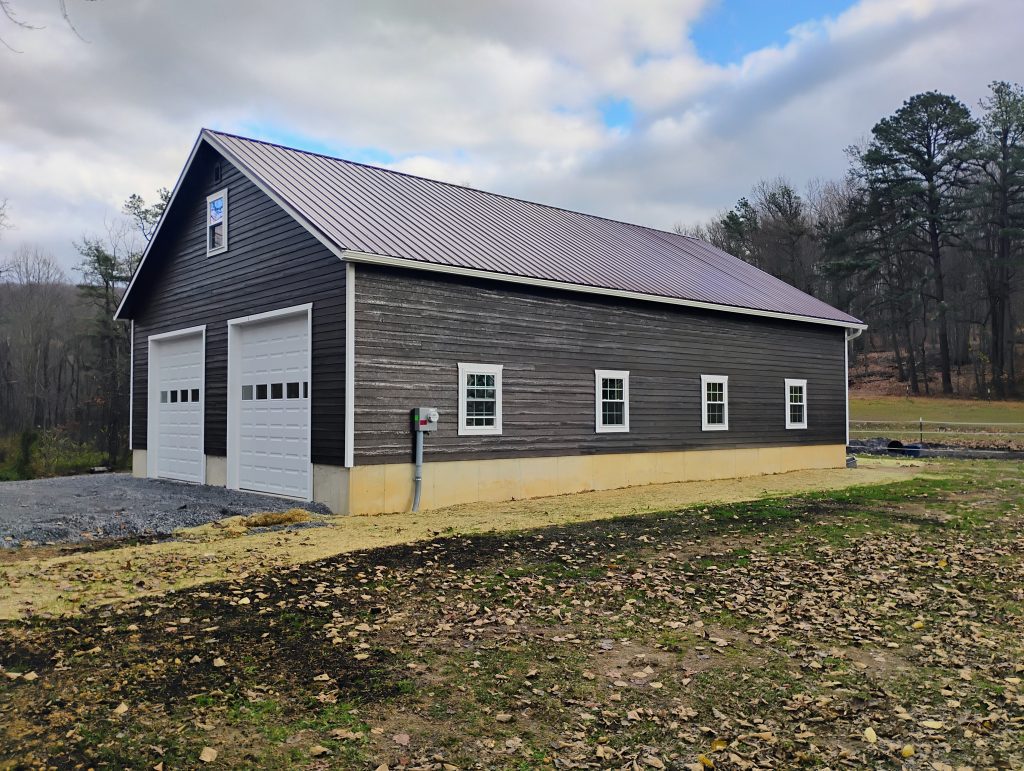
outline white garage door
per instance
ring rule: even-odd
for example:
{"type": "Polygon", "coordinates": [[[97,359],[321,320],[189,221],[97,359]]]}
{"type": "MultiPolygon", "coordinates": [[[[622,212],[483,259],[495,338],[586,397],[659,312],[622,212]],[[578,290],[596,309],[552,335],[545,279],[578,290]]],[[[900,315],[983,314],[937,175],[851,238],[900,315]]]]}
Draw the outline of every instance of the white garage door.
{"type": "Polygon", "coordinates": [[[238,484],[239,488],[308,499],[310,494],[310,460],[309,451],[310,407],[309,338],[307,313],[294,316],[241,325],[238,331],[240,400],[238,442],[238,484]]]}
{"type": "Polygon", "coordinates": [[[203,333],[152,340],[150,350],[150,371],[153,378],[149,399],[151,452],[154,456],[150,476],[194,482],[203,482],[203,368],[204,364],[203,333]]]}

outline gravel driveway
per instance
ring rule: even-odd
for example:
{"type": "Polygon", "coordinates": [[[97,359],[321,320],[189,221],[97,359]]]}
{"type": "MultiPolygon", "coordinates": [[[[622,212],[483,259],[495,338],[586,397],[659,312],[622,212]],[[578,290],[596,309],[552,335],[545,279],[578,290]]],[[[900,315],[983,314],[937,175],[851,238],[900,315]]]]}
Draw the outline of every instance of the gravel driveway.
{"type": "Polygon", "coordinates": [[[24,541],[43,542],[74,542],[99,538],[115,538],[145,535],[166,535],[181,527],[195,526],[236,514],[249,514],[259,511],[279,511],[298,505],[315,512],[329,514],[329,510],[321,504],[305,503],[297,504],[277,497],[241,492],[219,487],[193,485],[163,480],[134,478],[128,474],[112,474],[76,476],[15,482],[0,482],[0,546],[15,546],[24,541]]]}

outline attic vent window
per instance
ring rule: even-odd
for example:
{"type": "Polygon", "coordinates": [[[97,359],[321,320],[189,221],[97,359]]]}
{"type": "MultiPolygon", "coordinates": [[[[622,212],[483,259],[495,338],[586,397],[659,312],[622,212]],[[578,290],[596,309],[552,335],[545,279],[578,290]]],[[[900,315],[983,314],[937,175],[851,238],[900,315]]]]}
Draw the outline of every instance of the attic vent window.
{"type": "Polygon", "coordinates": [[[224,189],[207,197],[207,222],[206,226],[207,240],[207,255],[213,255],[226,251],[228,242],[227,237],[228,218],[227,195],[228,190],[224,189]]]}

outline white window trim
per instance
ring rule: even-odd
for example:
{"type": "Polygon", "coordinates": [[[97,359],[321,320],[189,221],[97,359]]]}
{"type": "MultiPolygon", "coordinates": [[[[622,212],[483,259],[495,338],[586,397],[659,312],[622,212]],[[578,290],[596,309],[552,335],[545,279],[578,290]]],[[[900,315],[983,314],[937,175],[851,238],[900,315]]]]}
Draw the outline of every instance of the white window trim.
{"type": "Polygon", "coordinates": [[[462,436],[475,435],[502,435],[502,377],[503,365],[476,363],[458,363],[458,435],[462,436]],[[466,378],[467,374],[477,374],[494,375],[495,381],[495,426],[466,426],[466,378]]]}
{"type": "Polygon", "coordinates": [[[228,238],[229,234],[228,215],[228,189],[225,188],[217,192],[207,196],[204,214],[204,234],[206,241],[207,256],[211,256],[223,253],[228,249],[228,238]],[[224,199],[223,226],[223,242],[222,246],[211,249],[210,244],[210,231],[209,210],[210,202],[221,197],[224,199]]]}
{"type": "Polygon", "coordinates": [[[629,432],[629,371],[609,370],[595,370],[595,433],[606,433],[629,432]],[[623,379],[624,425],[603,425],[603,396],[602,381],[606,378],[623,379]]]}
{"type": "Polygon", "coordinates": [[[785,413],[786,429],[807,429],[808,425],[808,388],[806,379],[785,379],[785,413]],[[803,422],[795,422],[791,421],[790,411],[789,390],[791,386],[800,386],[803,390],[803,422]]]}
{"type": "Polygon", "coordinates": [[[706,375],[701,375],[701,422],[703,431],[725,431],[729,430],[729,399],[728,376],[706,375]],[[707,420],[707,383],[721,383],[723,387],[724,421],[722,424],[710,424],[707,420]]]}

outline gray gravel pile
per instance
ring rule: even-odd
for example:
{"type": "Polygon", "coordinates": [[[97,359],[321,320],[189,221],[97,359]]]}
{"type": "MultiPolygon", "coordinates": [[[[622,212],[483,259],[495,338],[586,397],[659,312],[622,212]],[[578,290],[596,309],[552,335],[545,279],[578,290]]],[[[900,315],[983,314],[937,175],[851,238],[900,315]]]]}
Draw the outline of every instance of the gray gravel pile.
{"type": "Polygon", "coordinates": [[[0,547],[13,547],[27,541],[38,543],[70,543],[98,539],[169,535],[177,528],[197,526],[233,515],[246,515],[262,511],[280,511],[296,506],[321,514],[330,514],[328,507],[314,503],[297,503],[273,496],[153,479],[137,479],[127,474],[117,473],[10,482],[0,482],[0,547]]]}

